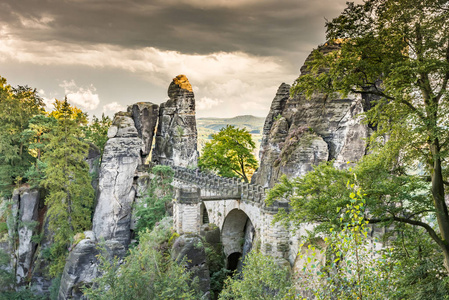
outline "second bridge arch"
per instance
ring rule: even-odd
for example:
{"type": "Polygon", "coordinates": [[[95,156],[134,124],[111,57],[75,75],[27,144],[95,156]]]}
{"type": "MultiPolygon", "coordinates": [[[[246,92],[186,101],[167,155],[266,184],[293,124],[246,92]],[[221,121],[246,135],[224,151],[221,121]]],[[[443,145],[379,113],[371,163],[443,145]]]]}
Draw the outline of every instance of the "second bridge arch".
{"type": "Polygon", "coordinates": [[[222,239],[224,253],[227,259],[227,268],[233,271],[240,268],[241,264],[240,258],[246,256],[246,254],[250,252],[256,238],[256,230],[250,218],[243,210],[233,209],[227,215],[224,220],[221,230],[221,241],[222,239]]]}

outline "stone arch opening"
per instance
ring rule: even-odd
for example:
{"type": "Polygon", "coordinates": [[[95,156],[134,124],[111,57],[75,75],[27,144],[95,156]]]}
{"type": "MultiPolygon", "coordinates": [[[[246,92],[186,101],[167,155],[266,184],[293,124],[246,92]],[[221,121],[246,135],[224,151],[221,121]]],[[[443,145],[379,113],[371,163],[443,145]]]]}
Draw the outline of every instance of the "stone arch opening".
{"type": "Polygon", "coordinates": [[[208,212],[206,207],[204,203],[201,203],[200,210],[200,215],[201,225],[208,224],[210,223],[209,218],[208,212]]]}
{"type": "Polygon", "coordinates": [[[223,250],[227,260],[227,269],[234,271],[235,270],[241,270],[241,266],[246,254],[251,251],[256,232],[252,222],[248,216],[244,211],[238,209],[234,209],[229,212],[224,221],[221,232],[221,238],[223,245],[223,250]]]}
{"type": "Polygon", "coordinates": [[[242,253],[238,252],[233,252],[235,253],[231,253],[227,258],[227,261],[226,268],[232,272],[236,271],[237,270],[239,265],[240,259],[242,257],[242,253]]]}

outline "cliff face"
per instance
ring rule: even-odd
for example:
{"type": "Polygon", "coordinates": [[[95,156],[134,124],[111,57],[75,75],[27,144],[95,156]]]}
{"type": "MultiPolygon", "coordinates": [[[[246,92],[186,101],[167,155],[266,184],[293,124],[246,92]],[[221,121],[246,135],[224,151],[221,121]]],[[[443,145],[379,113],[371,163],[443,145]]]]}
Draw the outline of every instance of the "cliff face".
{"type": "Polygon", "coordinates": [[[134,124],[138,134],[138,137],[142,140],[143,144],[142,151],[141,149],[142,164],[148,163],[148,159],[151,151],[155,131],[158,119],[159,110],[159,106],[150,102],[138,102],[138,103],[128,106],[127,112],[131,114],[132,119],[134,120],[134,124]]]}
{"type": "MultiPolygon", "coordinates": [[[[301,93],[292,97],[289,94],[290,85],[283,83],[279,88],[273,101],[265,123],[259,158],[261,163],[259,168],[252,178],[252,182],[267,187],[273,187],[283,173],[290,177],[302,176],[312,169],[312,166],[324,161],[335,160],[335,165],[340,168],[346,166],[348,162],[353,162],[358,160],[365,154],[366,144],[365,140],[368,136],[368,126],[361,124],[361,119],[358,115],[363,112],[363,99],[359,96],[350,96],[346,98],[332,95],[316,93],[309,100],[301,93]]],[[[326,45],[319,48],[321,52],[326,53],[336,49],[337,45],[326,45]]],[[[301,77],[308,72],[304,65],[301,69],[301,77]]],[[[311,59],[310,55],[306,61],[311,59]]]]}
{"type": "Polygon", "coordinates": [[[146,170],[157,124],[157,134],[152,156],[153,161],[160,163],[168,163],[181,166],[196,165],[198,154],[196,149],[197,141],[195,114],[195,104],[192,89],[186,77],[181,75],[174,79],[169,88],[168,92],[170,99],[159,107],[155,104],[147,102],[139,102],[128,107],[127,112],[120,112],[115,115],[112,125],[108,132],[108,140],[105,146],[99,173],[98,192],[97,204],[94,213],[92,230],[84,233],[86,238],[78,243],[70,253],[62,276],[58,299],[79,299],[83,297],[81,287],[86,284],[90,284],[98,274],[97,246],[99,241],[105,240],[104,246],[110,256],[124,257],[132,237],[133,225],[133,204],[143,195],[149,180],[149,176],[146,170]]]}
{"type": "Polygon", "coordinates": [[[197,147],[197,133],[195,113],[195,101],[192,88],[187,78],[183,75],[178,75],[172,82],[169,87],[168,92],[169,100],[160,105],[159,116],[155,145],[152,156],[152,161],[156,163],[167,164],[171,164],[184,167],[197,165],[198,154],[197,147]]]}

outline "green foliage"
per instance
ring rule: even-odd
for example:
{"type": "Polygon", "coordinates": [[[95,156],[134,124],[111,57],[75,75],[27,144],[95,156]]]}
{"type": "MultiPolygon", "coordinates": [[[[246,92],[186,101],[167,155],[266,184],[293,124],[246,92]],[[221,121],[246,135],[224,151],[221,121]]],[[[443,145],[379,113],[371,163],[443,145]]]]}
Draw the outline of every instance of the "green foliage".
{"type": "Polygon", "coordinates": [[[87,157],[88,145],[80,140],[81,133],[80,124],[82,120],[79,113],[65,101],[54,106],[60,110],[54,112],[58,123],[49,135],[50,140],[46,147],[42,159],[47,165],[45,172],[45,178],[41,183],[49,191],[44,203],[48,206],[47,217],[49,221],[49,229],[54,232],[54,243],[51,248],[52,262],[50,268],[50,275],[54,276],[62,272],[71,238],[77,233],[90,228],[94,193],[91,183],[88,166],[84,159],[87,157]]]}
{"type": "MultiPolygon", "coordinates": [[[[327,36],[335,51],[328,53],[321,48],[314,52],[313,60],[308,63],[309,73],[298,78],[292,90],[293,93],[301,92],[308,96],[315,92],[340,93],[344,94],[353,93],[376,95],[377,99],[368,104],[369,110],[365,115],[367,122],[376,129],[371,140],[372,148],[378,150],[377,154],[383,157],[395,175],[401,172],[403,181],[419,165],[423,170],[430,183],[425,190],[427,202],[420,192],[410,200],[404,198],[399,207],[402,213],[390,213],[388,218],[383,217],[380,221],[394,221],[422,227],[439,247],[444,257],[446,269],[449,273],[449,215],[445,197],[445,185],[448,174],[447,160],[449,143],[449,117],[449,94],[448,90],[449,76],[449,40],[446,34],[449,24],[446,1],[434,0],[416,1],[368,0],[359,5],[351,3],[339,17],[327,23],[327,36]],[[424,218],[425,214],[435,215],[438,227],[424,218]],[[422,210],[414,210],[421,205],[422,210]]],[[[390,207],[395,210],[395,205],[391,201],[390,207]]],[[[416,179],[412,178],[409,182],[416,183],[416,179]]],[[[406,193],[412,195],[407,188],[406,193]]],[[[397,196],[402,192],[397,190],[397,196]]]]}
{"type": "Polygon", "coordinates": [[[8,232],[8,227],[6,222],[0,222],[0,236],[2,236],[6,233],[8,232]]]}
{"type": "Polygon", "coordinates": [[[54,108],[52,112],[49,113],[49,116],[54,118],[58,120],[68,120],[72,121],[79,126],[80,125],[84,125],[88,123],[87,114],[80,109],[75,106],[69,105],[66,97],[63,101],[55,99],[55,101],[53,104],[54,108]]]}
{"type": "Polygon", "coordinates": [[[26,86],[19,86],[15,88],[7,84],[5,78],[0,77],[0,194],[4,196],[10,196],[15,184],[18,185],[25,181],[25,173],[29,166],[34,163],[35,159],[28,151],[30,143],[23,132],[28,129],[30,119],[36,115],[43,114],[44,112],[42,99],[38,96],[36,90],[30,88],[26,86]]]}
{"type": "Polygon", "coordinates": [[[419,228],[410,228],[410,226],[398,226],[393,233],[395,236],[390,239],[392,244],[392,258],[399,263],[399,268],[394,268],[391,277],[394,281],[396,288],[393,299],[430,300],[449,299],[449,284],[445,269],[442,263],[443,256],[437,245],[435,245],[427,233],[423,230],[419,228]]]}
{"type": "Polygon", "coordinates": [[[85,136],[85,140],[90,142],[96,145],[100,149],[101,153],[103,153],[105,145],[108,139],[107,134],[108,130],[112,123],[112,121],[109,116],[102,115],[100,119],[95,116],[94,115],[91,123],[83,127],[83,131],[85,136]]]}
{"type": "Polygon", "coordinates": [[[0,293],[0,300],[46,300],[47,298],[48,297],[35,295],[35,293],[29,288],[23,288],[17,291],[11,291],[0,293]]]}
{"type": "Polygon", "coordinates": [[[57,121],[53,116],[39,115],[35,115],[29,122],[29,128],[23,132],[23,135],[29,143],[29,151],[36,159],[26,172],[25,175],[31,187],[39,187],[45,175],[45,168],[47,167],[46,163],[41,160],[46,147],[50,141],[51,133],[57,126],[57,121]]]}
{"type": "MultiPolygon", "coordinates": [[[[226,258],[223,252],[223,248],[221,244],[216,245],[215,247],[204,240],[202,242],[206,254],[208,269],[209,267],[210,281],[210,287],[211,299],[218,299],[218,294],[222,291],[226,278],[230,275],[230,271],[225,268],[225,264],[226,258]]],[[[210,224],[210,226],[214,226],[214,224],[210,224]]]]}
{"type": "Polygon", "coordinates": [[[173,198],[173,188],[171,184],[173,180],[174,171],[168,166],[157,165],[152,168],[150,180],[146,195],[141,202],[136,204],[136,215],[138,218],[136,226],[136,230],[139,234],[144,232],[148,229],[151,230],[155,225],[159,221],[166,215],[166,207],[167,203],[171,202],[173,198]]]}
{"type": "Polygon", "coordinates": [[[60,286],[61,282],[61,277],[63,276],[57,276],[52,280],[50,288],[49,288],[50,300],[58,300],[60,286]]]}
{"type": "Polygon", "coordinates": [[[349,203],[349,197],[350,191],[346,188],[347,180],[351,179],[351,174],[345,170],[338,170],[334,168],[332,162],[325,162],[317,166],[314,166],[312,171],[308,172],[305,176],[292,179],[288,179],[285,175],[281,177],[280,183],[271,189],[268,194],[266,200],[267,204],[270,205],[277,199],[289,199],[290,203],[290,209],[288,214],[282,211],[276,216],[276,221],[291,222],[295,225],[303,223],[319,223],[315,230],[320,231],[333,226],[339,223],[339,215],[337,212],[337,207],[343,207],[349,203]]]}
{"type": "Polygon", "coordinates": [[[258,167],[258,163],[253,153],[256,144],[252,141],[251,134],[245,129],[241,129],[228,125],[212,136],[212,140],[206,143],[204,147],[198,163],[200,168],[215,171],[221,176],[228,177],[241,177],[245,182],[249,182],[250,177],[258,167]]]}
{"type": "Polygon", "coordinates": [[[256,299],[293,299],[293,286],[290,277],[289,270],[280,266],[272,257],[264,256],[260,253],[253,251],[246,256],[242,269],[241,279],[239,276],[230,277],[226,280],[224,288],[220,294],[219,299],[241,299],[245,300],[256,299]]]}
{"type": "Polygon", "coordinates": [[[6,253],[0,249],[0,284],[1,288],[0,295],[0,300],[42,300],[47,298],[43,296],[36,296],[30,287],[23,287],[17,290],[16,291],[14,287],[15,281],[15,277],[13,272],[10,268],[10,255],[6,253]]]}
{"type": "MultiPolygon", "coordinates": [[[[168,217],[160,222],[160,224],[154,228],[152,232],[147,231],[140,236],[140,245],[130,250],[129,254],[120,265],[118,258],[109,258],[105,254],[99,255],[100,263],[100,269],[103,274],[103,276],[95,280],[93,287],[85,289],[85,295],[90,299],[112,299],[116,300],[127,299],[200,299],[196,284],[191,282],[190,273],[185,270],[183,266],[178,264],[172,260],[167,249],[164,246],[172,234],[170,230],[171,223],[168,217]]],[[[102,253],[106,253],[104,248],[102,253]]]]}
{"type": "MultiPolygon", "coordinates": [[[[435,224],[435,216],[431,214],[432,202],[426,192],[428,184],[419,177],[404,174],[397,170],[393,172],[391,166],[381,155],[374,153],[363,159],[354,169],[357,179],[357,186],[365,192],[363,196],[354,192],[352,188],[347,188],[347,183],[354,176],[350,170],[336,170],[331,163],[323,163],[303,177],[290,180],[283,178],[282,182],[270,191],[267,199],[268,203],[280,198],[290,199],[290,209],[288,213],[282,211],[276,216],[276,220],[297,225],[305,223],[317,224],[310,237],[315,237],[319,232],[328,236],[328,243],[334,248],[327,255],[333,259],[343,260],[352,244],[352,250],[357,248],[362,261],[367,261],[371,257],[381,257],[385,254],[388,260],[372,260],[374,274],[365,263],[360,264],[360,272],[365,281],[360,284],[354,281],[354,277],[344,273],[348,269],[353,275],[356,264],[336,269],[337,262],[328,262],[325,270],[318,269],[318,263],[314,261],[308,265],[315,265],[314,272],[319,271],[321,276],[334,279],[334,286],[320,290],[321,296],[326,299],[324,292],[333,290],[344,292],[352,290],[350,286],[358,286],[367,291],[365,285],[372,286],[384,285],[389,290],[391,299],[424,299],[425,291],[434,288],[441,300],[449,294],[449,288],[447,284],[447,274],[442,264],[443,256],[439,247],[432,240],[427,231],[417,225],[413,226],[409,221],[415,221],[420,224],[427,220],[431,224],[435,224]],[[383,238],[388,242],[388,249],[381,253],[368,248],[368,242],[364,236],[367,229],[366,222],[385,227],[394,226],[390,234],[383,238]],[[403,215],[409,217],[402,222],[403,215]],[[362,224],[353,224],[362,220],[362,224]],[[356,232],[350,231],[358,227],[356,232]],[[385,281],[388,274],[389,280],[385,281]]],[[[370,292],[373,300],[377,297],[374,292],[370,292]]],[[[325,279],[328,284],[333,282],[329,279],[325,279]]],[[[322,280],[315,285],[322,285],[322,280]]]]}
{"type": "Polygon", "coordinates": [[[7,253],[2,249],[0,249],[0,285],[4,291],[5,290],[12,289],[15,280],[14,275],[10,269],[9,270],[10,264],[10,255],[7,253]]]}
{"type": "Polygon", "coordinates": [[[315,257],[316,251],[315,247],[308,245],[308,251],[300,257],[307,260],[302,282],[306,290],[310,288],[317,299],[379,299],[383,298],[390,299],[396,287],[390,281],[392,270],[398,266],[392,262],[390,249],[376,252],[367,237],[369,232],[368,221],[365,220],[364,213],[366,209],[366,202],[361,193],[360,189],[356,190],[353,183],[347,190],[351,190],[349,203],[342,207],[338,207],[336,211],[340,214],[339,224],[329,230],[324,240],[329,247],[325,266],[320,266],[318,259],[315,257]],[[310,283],[317,280],[314,285],[310,283]]]}

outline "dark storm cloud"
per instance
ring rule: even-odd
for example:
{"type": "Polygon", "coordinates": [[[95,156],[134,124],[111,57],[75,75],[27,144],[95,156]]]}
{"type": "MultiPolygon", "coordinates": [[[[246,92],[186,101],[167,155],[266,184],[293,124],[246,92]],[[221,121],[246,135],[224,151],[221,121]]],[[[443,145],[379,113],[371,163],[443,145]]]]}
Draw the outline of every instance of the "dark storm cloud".
{"type": "Polygon", "coordinates": [[[45,1],[27,0],[5,0],[0,6],[0,23],[9,25],[10,32],[22,39],[43,41],[47,42],[58,41],[74,43],[81,45],[99,43],[117,45],[129,48],[154,47],[163,50],[175,50],[184,53],[204,54],[221,51],[229,52],[240,51],[255,55],[291,58],[305,45],[315,45],[323,40],[324,32],[324,17],[334,17],[344,8],[343,1],[328,0],[318,1],[290,0],[230,1],[234,5],[210,5],[210,0],[203,0],[206,4],[202,5],[200,1],[132,1],[126,0],[104,1],[73,1],[49,0],[45,1]]]}
{"type": "Polygon", "coordinates": [[[324,20],[338,16],[345,6],[345,0],[94,0],[1,0],[0,5],[0,59],[2,75],[21,84],[31,84],[42,91],[42,95],[50,103],[53,98],[61,99],[68,94],[72,102],[87,110],[91,114],[112,113],[124,108],[131,103],[129,98],[159,103],[165,100],[167,85],[177,74],[186,74],[194,87],[198,114],[202,116],[230,117],[243,113],[265,116],[278,86],[283,82],[290,83],[294,81],[303,62],[312,49],[324,41],[324,20]]]}

